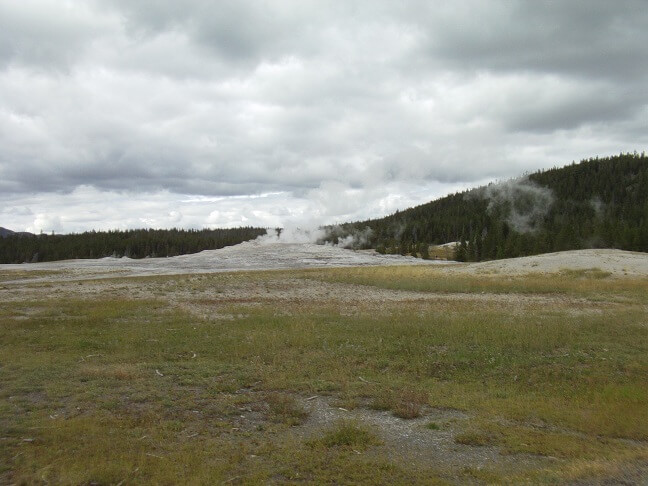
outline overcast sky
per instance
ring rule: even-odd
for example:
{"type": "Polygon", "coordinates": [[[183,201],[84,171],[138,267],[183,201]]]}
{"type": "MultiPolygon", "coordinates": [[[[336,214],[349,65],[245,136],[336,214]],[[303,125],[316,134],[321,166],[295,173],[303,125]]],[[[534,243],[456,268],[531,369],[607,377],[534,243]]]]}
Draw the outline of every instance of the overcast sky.
{"type": "Polygon", "coordinates": [[[378,216],[479,184],[598,155],[647,150],[648,142],[648,8],[646,1],[431,1],[185,0],[0,0],[0,225],[16,230],[69,232],[117,228],[315,225],[378,216]]]}

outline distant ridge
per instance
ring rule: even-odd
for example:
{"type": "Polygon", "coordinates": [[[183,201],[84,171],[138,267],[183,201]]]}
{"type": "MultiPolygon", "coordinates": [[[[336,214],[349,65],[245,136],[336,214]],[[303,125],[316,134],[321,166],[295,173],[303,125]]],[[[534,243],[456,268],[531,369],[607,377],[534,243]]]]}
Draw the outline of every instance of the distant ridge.
{"type": "Polygon", "coordinates": [[[6,228],[2,227],[0,227],[0,236],[1,238],[5,238],[11,236],[35,236],[31,233],[27,232],[15,232],[6,228]]]}

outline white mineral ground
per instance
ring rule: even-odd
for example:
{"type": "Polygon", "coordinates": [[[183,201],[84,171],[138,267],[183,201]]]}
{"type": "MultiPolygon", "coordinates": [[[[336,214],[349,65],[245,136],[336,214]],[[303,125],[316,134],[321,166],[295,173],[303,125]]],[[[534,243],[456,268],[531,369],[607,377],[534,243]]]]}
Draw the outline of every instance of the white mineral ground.
{"type": "Polygon", "coordinates": [[[438,260],[425,260],[397,255],[382,255],[372,251],[354,251],[331,246],[308,243],[277,243],[259,242],[255,240],[216,250],[208,250],[193,254],[164,258],[149,258],[141,259],[119,258],[84,259],[25,264],[0,265],[0,270],[41,271],[62,271],[76,274],[77,279],[80,275],[91,277],[108,276],[117,273],[121,276],[167,275],[174,274],[203,273],[249,270],[294,269],[332,267],[399,265],[447,265],[455,263],[438,260]]]}
{"type": "Polygon", "coordinates": [[[517,275],[535,273],[555,273],[567,270],[597,270],[610,273],[612,277],[648,277],[648,253],[634,252],[610,249],[589,249],[558,252],[531,256],[453,266],[452,271],[462,273],[487,274],[491,273],[509,275],[517,275]]]}
{"type": "Polygon", "coordinates": [[[86,259],[28,264],[0,265],[1,271],[63,271],[57,278],[92,278],[116,276],[135,276],[204,273],[250,270],[289,269],[399,265],[434,265],[439,269],[448,272],[483,274],[503,274],[516,275],[530,273],[553,273],[568,269],[577,270],[599,270],[610,273],[614,277],[648,277],[648,253],[643,253],[606,249],[577,250],[526,257],[475,263],[460,264],[456,262],[440,260],[425,260],[397,255],[382,255],[372,251],[356,251],[309,243],[276,243],[260,242],[256,240],[216,250],[209,250],[194,254],[165,258],[149,258],[141,259],[119,258],[86,259]]]}

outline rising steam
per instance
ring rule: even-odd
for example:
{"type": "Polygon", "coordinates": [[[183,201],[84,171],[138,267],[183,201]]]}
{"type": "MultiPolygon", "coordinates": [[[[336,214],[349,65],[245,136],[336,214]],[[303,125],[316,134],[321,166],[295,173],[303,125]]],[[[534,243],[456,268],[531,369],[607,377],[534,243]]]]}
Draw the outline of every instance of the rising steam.
{"type": "Polygon", "coordinates": [[[367,227],[361,230],[353,228],[350,233],[349,230],[336,225],[336,226],[309,228],[301,226],[288,226],[281,228],[267,230],[266,234],[258,237],[255,241],[263,245],[280,243],[289,244],[317,244],[343,248],[361,248],[369,245],[372,234],[371,228],[367,227]]]}
{"type": "Polygon", "coordinates": [[[259,236],[255,241],[261,244],[272,244],[276,243],[295,244],[316,243],[326,236],[326,231],[321,228],[314,228],[296,227],[286,226],[288,227],[267,230],[266,235],[259,236]]]}
{"type": "Polygon", "coordinates": [[[487,209],[489,213],[499,213],[505,215],[506,222],[516,231],[520,233],[534,232],[541,224],[542,220],[548,213],[554,200],[552,191],[533,182],[526,177],[522,177],[503,182],[496,183],[474,190],[474,196],[489,200],[487,209]]]}

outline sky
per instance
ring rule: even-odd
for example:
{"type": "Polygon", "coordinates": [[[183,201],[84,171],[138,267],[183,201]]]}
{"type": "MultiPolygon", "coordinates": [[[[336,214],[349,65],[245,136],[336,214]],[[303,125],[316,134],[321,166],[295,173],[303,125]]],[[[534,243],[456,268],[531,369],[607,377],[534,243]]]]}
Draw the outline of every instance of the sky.
{"type": "Polygon", "coordinates": [[[314,226],[381,216],[464,189],[595,156],[647,150],[648,143],[648,9],[645,1],[574,0],[566,1],[463,0],[450,2],[358,0],[185,0],[0,0],[0,225],[17,231],[69,233],[96,229],[314,226]]]}

